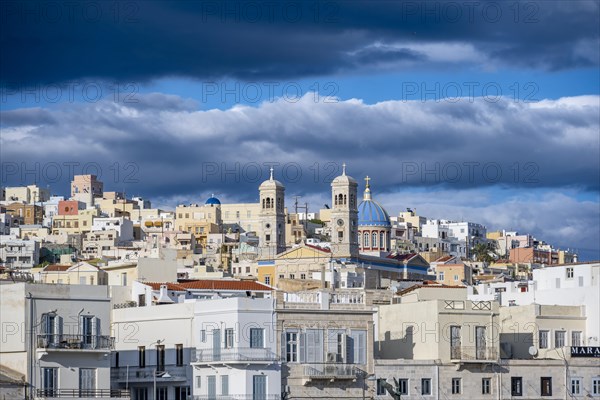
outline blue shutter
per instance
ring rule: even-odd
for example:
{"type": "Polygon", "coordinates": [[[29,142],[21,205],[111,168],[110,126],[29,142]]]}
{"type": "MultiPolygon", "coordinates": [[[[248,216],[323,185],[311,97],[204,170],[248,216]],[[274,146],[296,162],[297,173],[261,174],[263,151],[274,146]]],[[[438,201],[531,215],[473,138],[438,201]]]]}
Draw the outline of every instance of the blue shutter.
{"type": "Polygon", "coordinates": [[[354,359],[354,339],[351,335],[347,335],[346,338],[346,358],[345,362],[349,364],[353,364],[355,362],[354,359]]]}
{"type": "Polygon", "coordinates": [[[226,396],[229,395],[229,376],[227,375],[222,375],[221,378],[221,394],[226,396]]]}

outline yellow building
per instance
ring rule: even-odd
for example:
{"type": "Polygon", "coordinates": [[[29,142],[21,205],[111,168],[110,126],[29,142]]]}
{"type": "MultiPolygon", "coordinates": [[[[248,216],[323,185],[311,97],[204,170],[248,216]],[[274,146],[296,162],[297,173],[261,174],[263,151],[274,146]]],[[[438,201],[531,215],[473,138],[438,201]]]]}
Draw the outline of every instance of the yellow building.
{"type": "Polygon", "coordinates": [[[93,223],[93,219],[100,216],[100,210],[93,208],[90,209],[82,210],[81,209],[77,215],[54,215],[52,223],[52,235],[69,234],[78,234],[91,231],[93,223]]]}
{"type": "Polygon", "coordinates": [[[464,286],[467,284],[472,284],[472,268],[463,263],[459,263],[457,264],[439,264],[436,266],[437,282],[447,285],[453,286],[454,285],[460,285],[464,286]]]}
{"type": "Polygon", "coordinates": [[[86,262],[80,262],[73,265],[56,265],[58,264],[48,265],[39,272],[39,281],[48,284],[76,284],[99,285],[108,285],[108,274],[97,267],[86,262]]]}

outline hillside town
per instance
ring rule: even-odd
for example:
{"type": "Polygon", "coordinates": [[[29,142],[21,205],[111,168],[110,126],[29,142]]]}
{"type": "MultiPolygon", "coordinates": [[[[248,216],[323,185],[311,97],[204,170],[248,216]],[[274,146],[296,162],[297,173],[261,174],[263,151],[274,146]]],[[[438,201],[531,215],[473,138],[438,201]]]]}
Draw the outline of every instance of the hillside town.
{"type": "Polygon", "coordinates": [[[490,231],[479,222],[432,219],[418,213],[418,203],[392,216],[377,200],[376,181],[368,177],[352,178],[344,165],[342,173],[331,181],[330,202],[316,212],[289,202],[284,187],[271,167],[269,178],[256,187],[259,202],[226,204],[213,195],[169,210],[152,207],[152,200],[107,190],[95,175],[74,175],[69,196],[58,196],[35,184],[0,189],[0,283],[2,340],[0,358],[0,399],[74,399],[193,400],[390,399],[600,399],[600,261],[579,261],[576,252],[558,248],[526,232],[503,230],[490,231]]]}

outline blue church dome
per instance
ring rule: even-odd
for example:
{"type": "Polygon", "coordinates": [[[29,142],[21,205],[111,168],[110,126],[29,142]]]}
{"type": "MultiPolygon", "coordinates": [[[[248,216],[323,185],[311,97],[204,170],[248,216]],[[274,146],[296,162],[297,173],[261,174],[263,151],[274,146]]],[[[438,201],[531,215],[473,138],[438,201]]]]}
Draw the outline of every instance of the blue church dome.
{"type": "Polygon", "coordinates": [[[211,197],[206,200],[205,204],[208,205],[221,205],[221,204],[220,200],[212,195],[211,197]]]}
{"type": "Polygon", "coordinates": [[[370,178],[367,177],[367,185],[364,194],[363,201],[358,206],[358,226],[365,226],[391,227],[391,224],[389,216],[385,209],[378,203],[371,198],[370,187],[368,181],[370,178]]]}

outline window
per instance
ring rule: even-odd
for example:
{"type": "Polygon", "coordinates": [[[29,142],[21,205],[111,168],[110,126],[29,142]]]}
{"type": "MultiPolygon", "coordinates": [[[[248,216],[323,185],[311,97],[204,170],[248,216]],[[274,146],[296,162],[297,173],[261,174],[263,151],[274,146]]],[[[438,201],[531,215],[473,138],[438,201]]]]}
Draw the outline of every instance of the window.
{"type": "Polygon", "coordinates": [[[486,326],[477,326],[475,329],[476,338],[475,336],[476,344],[476,359],[481,360],[486,359],[486,326]]]}
{"type": "Polygon", "coordinates": [[[176,365],[179,366],[183,366],[183,344],[177,344],[175,345],[176,351],[176,365]]]}
{"type": "Polygon", "coordinates": [[[175,400],[187,400],[190,395],[190,387],[188,386],[177,386],[179,387],[175,387],[175,400]]]}
{"type": "Polygon", "coordinates": [[[156,393],[155,400],[168,400],[167,393],[168,395],[168,388],[166,387],[157,387],[156,389],[156,393]]]}
{"type": "Polygon", "coordinates": [[[347,349],[347,358],[346,362],[352,364],[352,363],[359,364],[366,364],[366,330],[352,330],[350,335],[347,339],[346,345],[347,349]]]}
{"type": "Polygon", "coordinates": [[[279,279],[284,279],[284,274],[279,274],[279,279]]]}
{"type": "Polygon", "coordinates": [[[260,328],[251,328],[250,331],[250,348],[264,348],[264,329],[260,328]]]}
{"type": "Polygon", "coordinates": [[[264,278],[264,282],[266,285],[270,285],[270,283],[271,277],[269,276],[265,276],[264,278]]]}
{"type": "Polygon", "coordinates": [[[271,239],[271,238],[270,234],[267,234],[265,237],[265,239],[268,243],[271,239]]]}
{"type": "Polygon", "coordinates": [[[79,396],[82,397],[93,396],[93,392],[96,388],[96,369],[92,368],[79,368],[79,387],[80,391],[79,396]]]}
{"type": "Polygon", "coordinates": [[[267,396],[267,381],[266,383],[267,377],[264,375],[253,375],[253,379],[252,400],[266,400],[267,396]]]}
{"type": "Polygon", "coordinates": [[[540,391],[542,396],[552,396],[552,378],[550,377],[542,377],[540,378],[541,382],[541,387],[540,391]]]}
{"type": "Polygon", "coordinates": [[[399,379],[398,382],[398,390],[399,394],[404,395],[408,395],[409,380],[407,379],[399,379]]]}
{"type": "Polygon", "coordinates": [[[232,328],[229,328],[225,329],[225,339],[224,348],[233,348],[234,344],[234,329],[232,328]]]}
{"type": "Polygon", "coordinates": [[[286,332],[286,362],[297,362],[298,360],[298,332],[286,332]]]}
{"type": "Polygon", "coordinates": [[[304,273],[300,274],[300,279],[302,279],[302,280],[306,279],[306,275],[307,274],[304,273]]]}
{"type": "Polygon", "coordinates": [[[145,350],[145,346],[139,346],[138,349],[138,366],[141,368],[145,367],[146,363],[145,350]]]}
{"type": "Polygon", "coordinates": [[[290,279],[295,279],[295,274],[290,274],[290,279]]]}
{"type": "Polygon", "coordinates": [[[422,378],[421,381],[421,394],[424,395],[431,395],[431,379],[429,378],[422,378]]]}
{"type": "Polygon", "coordinates": [[[514,396],[522,396],[523,394],[522,377],[511,377],[511,395],[514,396]]]}
{"type": "Polygon", "coordinates": [[[377,247],[377,233],[373,232],[372,235],[372,247],[377,247]]]}
{"type": "Polygon", "coordinates": [[[574,276],[574,268],[570,267],[568,268],[566,268],[566,278],[569,279],[573,278],[574,276]]]}
{"type": "Polygon", "coordinates": [[[443,281],[445,277],[444,276],[444,272],[439,272],[438,275],[438,280],[443,281]]]}
{"type": "Polygon", "coordinates": [[[450,331],[451,343],[450,341],[451,349],[451,359],[457,360],[461,358],[461,326],[451,326],[450,331]]]}
{"type": "Polygon", "coordinates": [[[94,325],[94,316],[86,315],[81,317],[81,324],[82,340],[84,345],[88,345],[85,347],[88,348],[93,344],[94,330],[95,330],[94,325]]]}
{"type": "Polygon", "coordinates": [[[491,378],[482,378],[482,394],[491,394],[491,378]]]}
{"type": "Polygon", "coordinates": [[[579,378],[571,378],[571,383],[570,388],[572,396],[573,395],[580,395],[581,393],[581,379],[579,378]]]}
{"type": "Polygon", "coordinates": [[[377,378],[377,385],[376,390],[377,390],[376,394],[379,395],[386,395],[386,390],[384,384],[386,383],[386,379],[379,378],[378,380],[377,378]]]}
{"type": "Polygon", "coordinates": [[[207,389],[208,399],[212,399],[216,398],[216,376],[214,375],[209,375],[211,376],[207,376],[207,389]]]}
{"type": "Polygon", "coordinates": [[[42,368],[42,384],[43,392],[45,397],[55,397],[56,393],[55,392],[58,388],[58,368],[42,368]]]}
{"type": "Polygon", "coordinates": [[[600,395],[600,377],[597,377],[592,379],[592,394],[595,395],[600,395]]]}
{"type": "Polygon", "coordinates": [[[204,377],[200,376],[196,376],[196,388],[201,388],[202,386],[202,378],[204,377]]]}
{"type": "Polygon", "coordinates": [[[163,345],[157,345],[156,348],[156,361],[157,359],[156,366],[156,370],[157,372],[161,372],[165,371],[165,346],[163,345]]]}
{"type": "Polygon", "coordinates": [[[454,281],[457,282],[459,281],[459,275],[454,275],[454,281]]]}
{"type": "Polygon", "coordinates": [[[225,396],[229,395],[229,376],[227,375],[222,375],[221,378],[221,394],[225,396]]]}
{"type": "Polygon", "coordinates": [[[363,246],[365,247],[369,247],[369,235],[366,231],[363,236],[364,237],[363,242],[363,246]]]}
{"type": "Polygon", "coordinates": [[[133,399],[136,400],[148,400],[148,388],[144,387],[134,387],[133,390],[134,395],[133,399]]]}
{"type": "Polygon", "coordinates": [[[461,392],[461,378],[452,378],[452,394],[460,394],[461,392]]]}
{"type": "Polygon", "coordinates": [[[543,331],[539,331],[539,348],[542,349],[547,349],[548,347],[548,336],[549,332],[546,330],[541,330],[543,331]]]}
{"type": "Polygon", "coordinates": [[[582,332],[580,331],[572,331],[571,344],[571,346],[582,346],[581,336],[582,332]]]}
{"type": "Polygon", "coordinates": [[[565,347],[565,331],[555,331],[555,348],[565,347]]]}

